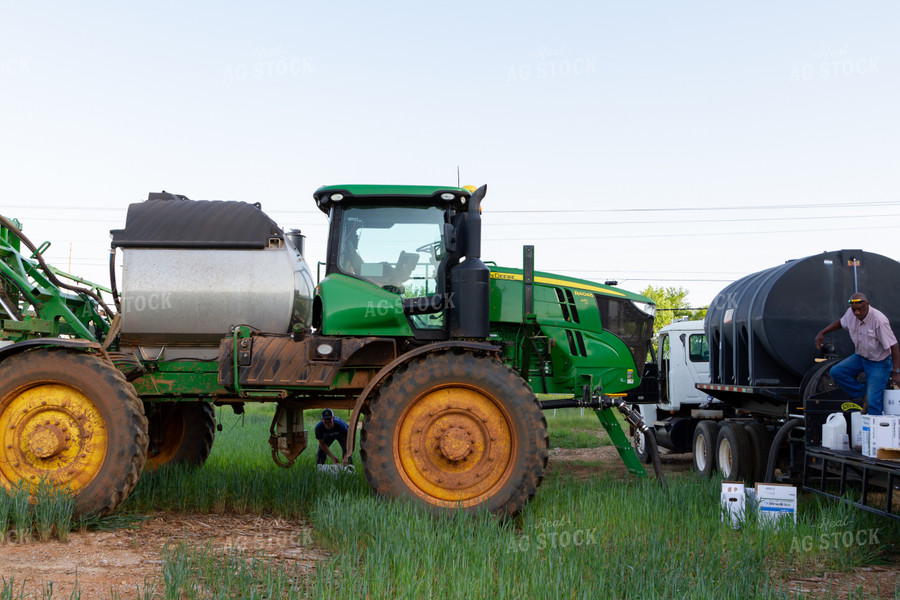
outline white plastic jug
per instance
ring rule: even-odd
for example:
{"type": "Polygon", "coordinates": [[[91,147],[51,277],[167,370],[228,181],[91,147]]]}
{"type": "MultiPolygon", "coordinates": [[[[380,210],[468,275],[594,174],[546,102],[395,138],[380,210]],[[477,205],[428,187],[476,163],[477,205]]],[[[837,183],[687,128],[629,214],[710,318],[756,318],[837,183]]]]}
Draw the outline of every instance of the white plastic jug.
{"type": "Polygon", "coordinates": [[[853,411],[851,414],[851,433],[850,437],[852,446],[857,452],[861,450],[863,440],[862,439],[862,413],[858,411],[853,411]]]}
{"type": "Polygon", "coordinates": [[[900,390],[894,389],[889,389],[884,392],[883,401],[883,415],[900,415],[900,390]]]}
{"type": "Polygon", "coordinates": [[[829,415],[822,429],[822,445],[827,448],[837,450],[842,449],[843,436],[847,435],[846,421],[842,413],[838,412],[829,415]]]}

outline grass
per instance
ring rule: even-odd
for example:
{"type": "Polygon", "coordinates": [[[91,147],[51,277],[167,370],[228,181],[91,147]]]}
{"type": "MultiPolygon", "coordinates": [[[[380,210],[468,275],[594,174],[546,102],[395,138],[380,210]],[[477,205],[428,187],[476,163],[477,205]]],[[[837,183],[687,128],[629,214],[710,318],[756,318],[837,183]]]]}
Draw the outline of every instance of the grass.
{"type": "Polygon", "coordinates": [[[32,540],[32,534],[36,533],[38,541],[46,541],[55,537],[65,542],[72,527],[74,510],[74,498],[68,491],[55,488],[42,480],[32,488],[27,485],[20,485],[8,490],[0,486],[0,543],[26,543],[32,540]]]}
{"type": "Polygon", "coordinates": [[[545,412],[550,436],[550,448],[594,448],[602,446],[611,445],[611,441],[600,425],[596,415],[591,409],[570,408],[549,410],[545,412]]]}
{"type": "MultiPolygon", "coordinates": [[[[270,409],[253,406],[244,417],[220,414],[225,430],[219,434],[210,459],[202,469],[167,469],[145,474],[116,519],[133,520],[148,512],[248,512],[303,520],[313,527],[317,557],[312,575],[304,575],[295,562],[284,564],[254,553],[220,549],[202,541],[164,548],[162,574],[135,592],[137,598],[463,598],[801,598],[787,589],[788,579],[892,561],[900,550],[900,527],[895,523],[848,506],[802,494],[798,523],[774,528],[749,519],[739,531],[722,523],[719,512],[720,481],[686,474],[670,477],[667,492],[650,479],[611,474],[584,481],[558,468],[519,517],[506,523],[486,514],[438,516],[405,502],[374,498],[360,473],[338,477],[317,477],[310,448],[289,471],[274,466],[266,443],[270,409]],[[845,544],[846,533],[877,531],[862,544],[845,544]]],[[[593,413],[570,409],[547,415],[552,437],[565,438],[565,430],[601,429],[593,413]]],[[[15,582],[3,580],[0,599],[24,597],[15,582]]],[[[900,596],[900,590],[889,589],[879,593],[900,596]]],[[[311,414],[308,429],[316,422],[311,414]]]]}

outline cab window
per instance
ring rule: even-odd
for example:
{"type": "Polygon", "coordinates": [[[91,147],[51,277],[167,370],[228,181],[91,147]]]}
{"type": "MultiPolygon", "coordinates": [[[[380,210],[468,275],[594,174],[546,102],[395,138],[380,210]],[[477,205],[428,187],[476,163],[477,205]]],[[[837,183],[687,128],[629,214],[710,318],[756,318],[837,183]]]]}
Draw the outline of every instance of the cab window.
{"type": "Polygon", "coordinates": [[[341,272],[372,283],[386,290],[408,297],[432,296],[436,291],[437,267],[443,255],[442,233],[444,220],[444,211],[437,207],[350,207],[344,212],[339,244],[337,266],[341,272]]]}
{"type": "Polygon", "coordinates": [[[689,339],[689,360],[692,362],[708,362],[709,358],[709,348],[705,334],[692,334],[689,339]]]}

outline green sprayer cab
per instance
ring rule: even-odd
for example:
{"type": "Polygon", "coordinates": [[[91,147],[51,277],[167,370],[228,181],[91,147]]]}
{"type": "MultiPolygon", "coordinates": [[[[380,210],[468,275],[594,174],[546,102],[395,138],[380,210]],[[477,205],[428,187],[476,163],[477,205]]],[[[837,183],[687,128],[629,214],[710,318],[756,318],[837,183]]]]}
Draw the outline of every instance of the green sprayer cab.
{"type": "Polygon", "coordinates": [[[330,219],[325,275],[316,283],[305,257],[302,233],[283,230],[254,203],[194,200],[163,192],[130,207],[124,228],[112,231],[111,269],[120,255],[123,264],[121,282],[112,277],[110,288],[115,307],[104,305],[96,290],[62,283],[12,222],[3,221],[2,339],[8,342],[0,350],[0,481],[7,488],[23,480],[43,480],[72,489],[81,512],[107,513],[124,501],[142,470],[177,463],[203,464],[216,435],[213,405],[230,406],[239,414],[249,401],[275,404],[269,444],[276,464],[290,466],[307,445],[302,411],[326,407],[351,410],[348,444],[352,454],[358,424],[361,459],[367,479],[376,494],[417,499],[436,510],[485,508],[497,514],[513,515],[533,496],[542,479],[548,455],[548,436],[542,408],[579,405],[594,408],[633,472],[644,473],[612,414],[613,398],[638,385],[652,329],[653,302],[617,288],[533,271],[533,250],[526,246],[522,270],[489,266],[481,260],[481,203],[487,189],[416,186],[328,186],[315,191],[316,204],[330,219]],[[68,307],[66,315],[46,312],[53,302],[68,307]],[[20,251],[19,239],[26,243],[32,255],[20,251]]]}

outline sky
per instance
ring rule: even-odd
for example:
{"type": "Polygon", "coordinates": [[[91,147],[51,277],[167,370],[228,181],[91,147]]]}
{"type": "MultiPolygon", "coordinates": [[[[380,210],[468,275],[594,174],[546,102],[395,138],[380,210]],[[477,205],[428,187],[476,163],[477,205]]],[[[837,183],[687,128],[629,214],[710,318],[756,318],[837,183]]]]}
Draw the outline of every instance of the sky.
{"type": "Polygon", "coordinates": [[[900,43],[900,4],[893,2],[558,2],[554,3],[420,2],[16,2],[0,0],[0,214],[19,219],[34,242],[50,241],[49,263],[101,283],[108,283],[109,230],[124,226],[127,206],[161,189],[199,199],[255,201],[284,228],[300,228],[307,237],[307,260],[324,261],[326,217],[316,209],[311,194],[321,185],[367,183],[489,186],[483,210],[483,257],[504,266],[521,267],[523,244],[534,244],[536,269],[601,282],[612,279],[633,292],[650,285],[686,288],[691,306],[706,306],[730,281],[788,260],[837,249],[861,249],[900,259],[900,168],[900,43]]]}

